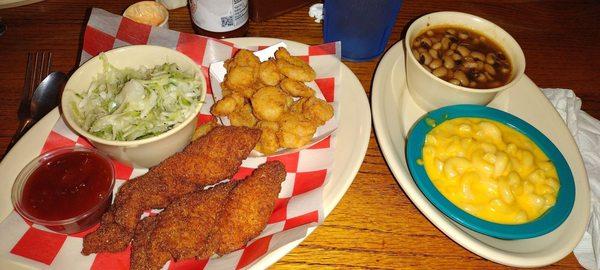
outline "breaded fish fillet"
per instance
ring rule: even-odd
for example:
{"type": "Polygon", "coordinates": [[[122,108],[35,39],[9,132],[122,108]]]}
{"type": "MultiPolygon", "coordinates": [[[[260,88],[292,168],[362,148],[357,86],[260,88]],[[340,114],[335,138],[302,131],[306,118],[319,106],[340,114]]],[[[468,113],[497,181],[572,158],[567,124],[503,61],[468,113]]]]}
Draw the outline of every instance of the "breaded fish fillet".
{"type": "Polygon", "coordinates": [[[193,142],[182,151],[170,157],[141,177],[127,181],[119,190],[110,211],[106,213],[98,230],[86,236],[84,240],[82,253],[86,255],[91,253],[104,252],[116,252],[125,249],[130,241],[140,217],[143,211],[154,208],[164,208],[173,200],[185,194],[201,189],[207,185],[214,184],[235,174],[242,162],[249,154],[260,138],[260,130],[243,127],[230,127],[220,126],[215,128],[206,135],[193,142]]]}
{"type": "Polygon", "coordinates": [[[210,234],[216,220],[223,207],[222,203],[236,183],[225,183],[205,191],[200,191],[188,194],[175,201],[157,216],[147,218],[141,221],[136,230],[132,244],[131,269],[160,269],[172,256],[176,258],[186,258],[193,257],[199,253],[203,253],[202,247],[210,234]]]}
{"type": "Polygon", "coordinates": [[[153,169],[153,173],[170,178],[177,178],[181,180],[198,184],[204,186],[216,183],[222,180],[230,177],[236,173],[242,161],[246,158],[257,143],[261,133],[260,130],[245,127],[217,126],[207,134],[191,144],[183,151],[183,155],[175,156],[164,161],[158,166],[153,169]]]}
{"type": "Polygon", "coordinates": [[[206,258],[215,253],[222,254],[228,253],[242,247],[250,240],[259,235],[265,227],[272,212],[286,174],[283,164],[277,160],[262,165],[244,180],[222,184],[208,190],[198,191],[185,195],[175,201],[157,216],[148,218],[138,226],[133,242],[131,262],[131,269],[159,269],[171,258],[177,260],[193,258],[206,258]]]}
{"type": "Polygon", "coordinates": [[[286,174],[284,165],[278,161],[265,163],[253,172],[253,174],[240,183],[232,191],[223,208],[223,210],[215,226],[216,231],[212,235],[209,245],[217,248],[213,252],[222,255],[227,254],[241,247],[261,233],[265,227],[273,211],[277,197],[281,189],[281,183],[285,180],[286,174]]]}

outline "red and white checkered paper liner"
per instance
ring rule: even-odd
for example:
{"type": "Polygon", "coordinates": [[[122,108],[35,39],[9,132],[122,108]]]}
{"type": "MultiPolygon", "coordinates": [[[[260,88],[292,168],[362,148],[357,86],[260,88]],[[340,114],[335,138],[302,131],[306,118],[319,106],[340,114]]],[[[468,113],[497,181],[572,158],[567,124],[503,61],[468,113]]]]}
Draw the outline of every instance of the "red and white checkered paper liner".
{"type": "MultiPolygon", "coordinates": [[[[273,213],[264,231],[243,248],[218,258],[172,262],[168,262],[163,269],[234,269],[247,268],[272,251],[305,236],[307,229],[322,222],[324,218],[322,197],[323,187],[329,177],[333,159],[334,135],[307,149],[295,153],[273,157],[252,157],[245,160],[234,179],[242,178],[248,175],[259,165],[270,160],[280,160],[285,164],[287,175],[273,213]]],[[[119,253],[102,253],[85,256],[81,255],[82,237],[96,228],[74,235],[58,234],[38,225],[29,223],[14,211],[0,223],[0,256],[10,260],[36,268],[67,269],[129,269],[130,249],[119,253]]],[[[150,44],[173,48],[189,56],[200,65],[208,83],[208,67],[213,62],[231,58],[237,49],[231,43],[206,37],[138,24],[130,20],[100,9],[93,9],[85,31],[81,63],[102,52],[118,47],[136,44],[150,44]]],[[[328,102],[336,102],[336,93],[339,89],[339,68],[340,46],[339,42],[314,46],[310,46],[301,51],[291,50],[292,53],[306,59],[316,69],[318,77],[316,83],[328,102]],[[337,69],[331,69],[331,61],[338,61],[337,69]],[[328,63],[325,71],[319,68],[319,63],[328,63]]],[[[59,119],[48,136],[40,152],[42,153],[58,147],[78,145],[92,147],[87,140],[75,134],[59,119]]],[[[147,172],[146,168],[134,168],[115,162],[117,181],[115,192],[124,182],[147,172]]],[[[206,101],[198,118],[200,123],[212,120],[209,110],[214,102],[209,85],[206,101]]],[[[257,44],[259,49],[272,44],[257,44]]]]}

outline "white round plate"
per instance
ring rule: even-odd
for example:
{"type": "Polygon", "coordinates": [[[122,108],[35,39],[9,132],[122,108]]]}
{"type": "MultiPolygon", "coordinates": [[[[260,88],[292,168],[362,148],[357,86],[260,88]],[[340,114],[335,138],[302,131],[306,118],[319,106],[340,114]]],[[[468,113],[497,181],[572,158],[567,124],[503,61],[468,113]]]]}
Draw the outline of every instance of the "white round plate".
{"type": "MultiPolygon", "coordinates": [[[[369,103],[364,89],[358,79],[350,69],[342,63],[341,68],[341,87],[344,91],[339,91],[339,102],[340,106],[339,123],[335,140],[334,161],[330,176],[327,180],[323,192],[324,213],[325,217],[330,214],[351,184],[359,169],[365,156],[371,130],[371,117],[369,103]]],[[[5,157],[0,164],[0,220],[4,219],[13,209],[10,199],[11,188],[15,178],[22,168],[31,160],[37,156],[52,128],[61,115],[57,107],[29,130],[5,157]]],[[[302,242],[304,238],[288,244],[267,254],[250,267],[256,269],[264,269],[277,261],[302,242]]],[[[241,47],[264,45],[271,45],[283,41],[290,47],[305,47],[309,45],[291,41],[267,38],[246,37],[227,40],[241,47]]],[[[23,265],[0,258],[0,269],[26,269],[23,265]]],[[[316,227],[308,229],[308,234],[312,233],[316,227]]]]}
{"type": "Polygon", "coordinates": [[[0,0],[0,9],[12,8],[15,7],[32,4],[43,1],[44,0],[0,0]]]}
{"type": "Polygon", "coordinates": [[[589,217],[590,199],[587,175],[580,154],[573,138],[560,116],[534,83],[526,75],[516,85],[497,96],[488,106],[503,110],[522,118],[538,129],[554,143],[565,157],[573,173],[576,189],[576,195],[574,207],[567,220],[553,232],[539,237],[521,240],[504,240],[493,238],[473,232],[455,223],[437,210],[420,191],[413,180],[406,164],[405,148],[406,136],[414,122],[427,112],[416,105],[409,94],[405,79],[405,56],[401,40],[389,50],[382,59],[376,71],[372,88],[372,103],[374,124],[377,138],[383,154],[396,180],[419,210],[436,226],[450,238],[467,249],[491,261],[515,267],[537,267],[551,264],[567,256],[579,242],[586,228],[589,217]]]}

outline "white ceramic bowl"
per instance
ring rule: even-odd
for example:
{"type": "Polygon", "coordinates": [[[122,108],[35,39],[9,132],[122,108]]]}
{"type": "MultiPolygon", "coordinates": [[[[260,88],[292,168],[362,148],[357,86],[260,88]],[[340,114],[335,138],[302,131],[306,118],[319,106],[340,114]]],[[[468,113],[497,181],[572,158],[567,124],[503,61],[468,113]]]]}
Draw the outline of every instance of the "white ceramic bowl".
{"type": "Polygon", "coordinates": [[[408,90],[415,101],[420,107],[427,111],[450,105],[463,104],[471,104],[486,105],[500,92],[511,87],[519,81],[524,74],[525,66],[525,58],[522,50],[518,43],[505,31],[494,23],[470,14],[446,11],[433,13],[422,16],[411,24],[407,31],[404,41],[406,56],[406,66],[408,90]],[[449,25],[461,27],[483,34],[497,43],[505,52],[510,60],[512,67],[512,72],[508,83],[500,87],[488,89],[475,89],[454,85],[435,76],[421,65],[411,51],[411,45],[414,39],[428,29],[449,25]]]}
{"type": "Polygon", "coordinates": [[[102,63],[98,56],[91,59],[77,69],[67,82],[61,99],[61,109],[64,120],[75,132],[85,137],[97,148],[117,160],[129,165],[147,167],[155,166],[168,157],[182,150],[190,141],[196,126],[196,118],[204,101],[206,93],[206,82],[199,66],[191,59],[185,55],[175,50],[163,47],[147,45],[136,45],[114,49],[105,53],[110,63],[118,68],[130,67],[136,69],[142,66],[151,67],[169,62],[177,64],[183,71],[194,74],[202,82],[201,101],[191,116],[184,121],[165,133],[149,138],[132,141],[118,141],[108,140],[92,135],[77,125],[72,115],[72,111],[69,107],[70,102],[74,97],[75,93],[87,90],[95,76],[102,71],[102,63]]]}

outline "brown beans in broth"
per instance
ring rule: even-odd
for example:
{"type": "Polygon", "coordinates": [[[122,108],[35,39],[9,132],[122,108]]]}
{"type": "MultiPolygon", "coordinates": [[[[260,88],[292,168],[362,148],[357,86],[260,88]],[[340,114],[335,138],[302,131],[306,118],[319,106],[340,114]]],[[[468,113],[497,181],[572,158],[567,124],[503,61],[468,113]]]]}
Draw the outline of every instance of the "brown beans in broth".
{"type": "Polygon", "coordinates": [[[454,84],[472,88],[483,89],[495,88],[507,84],[511,75],[511,63],[502,49],[495,42],[481,34],[460,27],[450,26],[441,26],[428,29],[419,35],[412,43],[412,52],[416,59],[430,72],[435,76],[454,84]]]}

